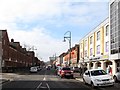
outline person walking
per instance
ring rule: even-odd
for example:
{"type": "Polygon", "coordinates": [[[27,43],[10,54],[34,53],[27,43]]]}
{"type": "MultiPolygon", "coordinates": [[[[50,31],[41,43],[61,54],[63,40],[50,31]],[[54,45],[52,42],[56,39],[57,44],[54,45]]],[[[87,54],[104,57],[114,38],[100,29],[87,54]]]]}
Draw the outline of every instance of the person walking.
{"type": "Polygon", "coordinates": [[[80,66],[80,76],[82,76],[82,68],[80,66]]]}

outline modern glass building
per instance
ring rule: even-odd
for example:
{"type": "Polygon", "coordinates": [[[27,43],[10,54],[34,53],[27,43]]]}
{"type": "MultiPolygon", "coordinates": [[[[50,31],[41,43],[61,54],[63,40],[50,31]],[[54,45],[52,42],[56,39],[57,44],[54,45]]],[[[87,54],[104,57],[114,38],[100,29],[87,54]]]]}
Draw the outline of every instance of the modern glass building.
{"type": "Polygon", "coordinates": [[[119,67],[120,67],[120,0],[110,0],[109,9],[109,16],[110,20],[109,18],[110,24],[110,60],[114,61],[113,62],[113,66],[114,70],[113,69],[114,73],[113,71],[114,74],[116,72],[116,68],[119,67]]]}

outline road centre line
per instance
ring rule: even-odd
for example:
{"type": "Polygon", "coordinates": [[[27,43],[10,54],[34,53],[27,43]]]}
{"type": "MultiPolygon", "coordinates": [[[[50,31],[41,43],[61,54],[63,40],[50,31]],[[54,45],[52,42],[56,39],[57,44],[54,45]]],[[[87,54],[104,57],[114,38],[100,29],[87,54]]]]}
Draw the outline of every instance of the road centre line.
{"type": "Polygon", "coordinates": [[[47,79],[44,77],[43,80],[44,81],[47,79]]]}
{"type": "Polygon", "coordinates": [[[44,76],[43,81],[47,80],[46,79],[46,70],[44,76]]]}

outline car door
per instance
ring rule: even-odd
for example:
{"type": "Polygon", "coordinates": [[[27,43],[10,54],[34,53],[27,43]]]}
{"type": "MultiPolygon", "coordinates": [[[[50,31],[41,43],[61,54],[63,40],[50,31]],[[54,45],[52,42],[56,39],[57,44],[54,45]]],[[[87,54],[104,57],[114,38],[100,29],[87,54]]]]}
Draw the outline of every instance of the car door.
{"type": "Polygon", "coordinates": [[[88,71],[87,80],[88,84],[91,84],[91,78],[90,71],[88,71]]]}
{"type": "Polygon", "coordinates": [[[89,74],[87,70],[84,74],[84,78],[85,82],[89,84],[88,82],[89,78],[89,74]]]}

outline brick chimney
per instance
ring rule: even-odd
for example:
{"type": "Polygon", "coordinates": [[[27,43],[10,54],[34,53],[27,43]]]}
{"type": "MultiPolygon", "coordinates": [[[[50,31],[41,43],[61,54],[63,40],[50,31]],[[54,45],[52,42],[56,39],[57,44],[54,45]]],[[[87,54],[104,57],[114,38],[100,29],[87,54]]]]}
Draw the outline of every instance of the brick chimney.
{"type": "Polygon", "coordinates": [[[14,39],[11,39],[11,42],[14,42],[14,39]]]}

